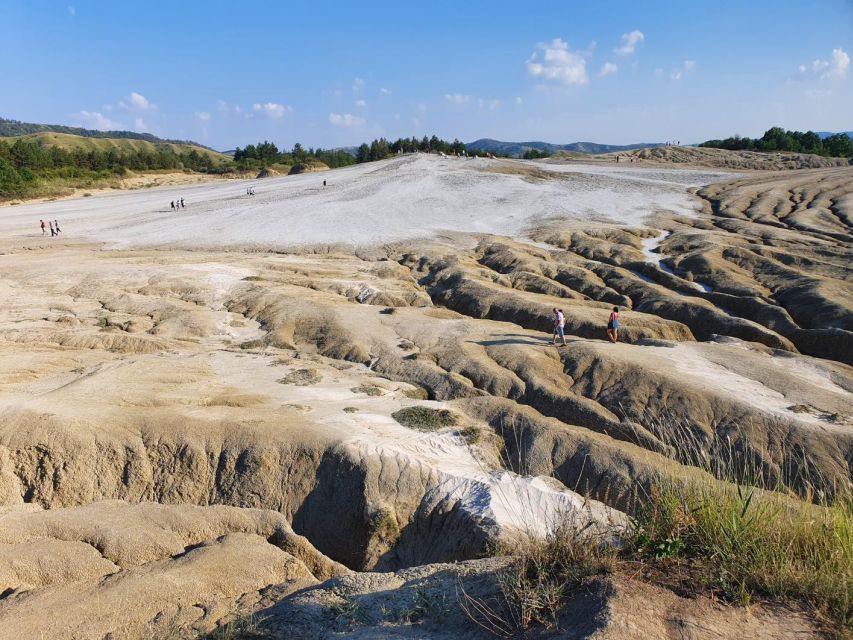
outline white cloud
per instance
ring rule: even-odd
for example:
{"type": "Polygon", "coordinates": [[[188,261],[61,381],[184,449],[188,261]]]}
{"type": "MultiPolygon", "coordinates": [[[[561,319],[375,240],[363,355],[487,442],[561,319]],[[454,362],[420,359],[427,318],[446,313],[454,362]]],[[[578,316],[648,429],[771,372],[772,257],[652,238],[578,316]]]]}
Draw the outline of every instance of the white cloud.
{"type": "Polygon", "coordinates": [[[74,124],[87,128],[102,130],[112,130],[121,129],[123,125],[104,116],[99,112],[93,112],[82,110],[74,114],[74,124]]]}
{"type": "Polygon", "coordinates": [[[548,80],[559,82],[566,85],[577,84],[586,84],[588,80],[586,69],[586,59],[584,53],[571,51],[568,44],[560,38],[555,38],[549,43],[540,43],[536,46],[540,51],[533,54],[526,62],[527,70],[530,75],[548,80]]]}
{"type": "Polygon", "coordinates": [[[617,65],[609,62],[605,62],[601,68],[599,74],[601,76],[605,76],[609,75],[614,74],[618,71],[617,65]]]}
{"type": "Polygon", "coordinates": [[[494,111],[501,105],[501,101],[496,99],[488,100],[482,98],[477,99],[478,109],[487,109],[490,111],[494,111]]]}
{"type": "Polygon", "coordinates": [[[283,117],[286,112],[293,112],[292,106],[269,102],[264,104],[255,103],[252,107],[253,111],[258,114],[273,119],[278,119],[283,117]]]}
{"type": "Polygon", "coordinates": [[[619,55],[629,55],[634,53],[637,45],[644,41],[644,34],[638,30],[634,30],[630,32],[623,34],[621,40],[621,46],[615,49],[614,52],[619,55]]]}
{"type": "Polygon", "coordinates": [[[365,100],[361,99],[354,101],[354,106],[358,108],[366,108],[367,104],[365,100]]]}
{"type": "Polygon", "coordinates": [[[357,77],[354,78],[352,88],[353,92],[359,92],[364,88],[365,82],[362,78],[357,77]]]}
{"type": "Polygon", "coordinates": [[[798,68],[801,74],[810,73],[819,76],[822,80],[827,79],[840,78],[846,75],[848,69],[850,64],[850,57],[842,48],[836,48],[832,50],[831,60],[816,59],[809,65],[800,64],[798,68]]]}
{"type": "Polygon", "coordinates": [[[656,68],[654,74],[656,78],[661,78],[663,77],[665,72],[662,68],[656,68]]]}
{"type": "Polygon", "coordinates": [[[76,15],[76,10],[74,6],[69,5],[68,7],[67,5],[67,14],[73,17],[76,15]]]}
{"type": "Polygon", "coordinates": [[[471,96],[458,93],[451,94],[445,94],[444,99],[451,104],[460,105],[466,104],[470,102],[472,98],[471,96]]]}
{"type": "Polygon", "coordinates": [[[336,126],[344,126],[348,127],[355,126],[360,126],[365,124],[365,120],[361,118],[348,113],[345,114],[329,113],[329,123],[336,126]]]}
{"type": "Polygon", "coordinates": [[[424,103],[419,103],[416,105],[416,109],[419,113],[423,114],[427,112],[428,108],[428,106],[424,103]]]}
{"type": "Polygon", "coordinates": [[[521,96],[516,96],[515,101],[516,104],[519,105],[523,104],[523,100],[521,96]]]}
{"type": "Polygon", "coordinates": [[[131,92],[131,94],[119,101],[118,106],[124,110],[145,112],[148,111],[154,111],[157,107],[144,96],[137,92],[131,92]]]}
{"type": "Polygon", "coordinates": [[[392,94],[392,92],[390,89],[383,87],[382,86],[379,90],[379,94],[387,96],[392,94]]]}
{"type": "Polygon", "coordinates": [[[211,114],[208,112],[201,111],[203,112],[198,112],[195,114],[198,119],[203,122],[207,122],[211,120],[211,114]]]}
{"type": "Polygon", "coordinates": [[[148,128],[143,118],[139,117],[134,119],[134,129],[137,131],[143,131],[148,128]]]}
{"type": "Polygon", "coordinates": [[[678,81],[682,79],[685,75],[690,73],[695,70],[696,66],[696,62],[692,60],[685,60],[680,67],[673,69],[670,73],[670,79],[674,81],[678,81]]]}

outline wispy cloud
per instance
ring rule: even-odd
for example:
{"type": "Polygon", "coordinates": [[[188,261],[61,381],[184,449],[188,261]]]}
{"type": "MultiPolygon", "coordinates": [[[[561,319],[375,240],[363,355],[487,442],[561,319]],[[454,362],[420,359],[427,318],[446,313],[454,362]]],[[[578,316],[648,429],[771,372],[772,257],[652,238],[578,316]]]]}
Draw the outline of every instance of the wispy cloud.
{"type": "Polygon", "coordinates": [[[845,76],[850,64],[850,57],[842,48],[836,48],[832,50],[831,60],[815,59],[811,64],[807,65],[803,64],[799,65],[799,72],[802,74],[808,74],[818,76],[821,80],[832,79],[837,79],[845,76]]]}
{"type": "Polygon", "coordinates": [[[202,111],[200,112],[196,112],[196,116],[200,121],[205,122],[209,122],[211,119],[211,114],[208,112],[202,111]]]}
{"type": "Polygon", "coordinates": [[[384,87],[379,88],[379,92],[381,95],[388,96],[392,94],[392,90],[384,87]]]}
{"type": "Polygon", "coordinates": [[[586,58],[584,52],[576,52],[571,50],[568,43],[559,38],[555,38],[550,43],[538,43],[537,49],[526,62],[527,70],[531,76],[568,85],[576,84],[581,85],[586,84],[588,80],[586,69],[586,58]]]}
{"type": "Polygon", "coordinates": [[[353,79],[352,90],[355,94],[359,92],[365,87],[365,82],[361,77],[357,77],[353,79]]]}
{"type": "Polygon", "coordinates": [[[471,96],[458,93],[451,94],[445,94],[444,99],[449,103],[456,105],[463,105],[468,103],[472,100],[471,96]]]}
{"type": "Polygon", "coordinates": [[[347,127],[360,126],[365,124],[365,120],[363,118],[347,113],[345,114],[329,113],[329,121],[331,125],[347,127]]]}
{"type": "Polygon", "coordinates": [[[692,73],[696,67],[696,62],[693,60],[685,60],[680,67],[674,68],[670,73],[670,79],[674,81],[679,81],[687,74],[692,73]]]}
{"type": "Polygon", "coordinates": [[[618,65],[606,61],[599,71],[599,76],[605,76],[617,73],[618,69],[618,65]]]}
{"type": "Polygon", "coordinates": [[[144,131],[148,129],[148,127],[143,118],[138,117],[134,119],[134,129],[139,132],[144,131]]]}
{"type": "Polygon", "coordinates": [[[621,46],[613,50],[618,55],[629,55],[634,53],[637,45],[644,41],[644,34],[638,30],[634,30],[630,32],[623,34],[621,40],[621,46]]]}
{"type": "Polygon", "coordinates": [[[271,102],[266,103],[256,103],[252,105],[252,109],[257,114],[272,119],[280,119],[288,112],[292,112],[293,110],[292,106],[271,102]]]}
{"type": "Polygon", "coordinates": [[[72,117],[75,125],[87,128],[101,130],[115,130],[122,129],[123,125],[104,116],[100,112],[81,110],[72,117]]]}
{"type": "Polygon", "coordinates": [[[362,109],[367,107],[367,104],[365,100],[361,99],[354,101],[354,106],[358,108],[362,108],[362,109]]]}
{"type": "Polygon", "coordinates": [[[76,10],[74,6],[68,4],[67,8],[67,12],[69,16],[74,17],[76,14],[76,10]]]}

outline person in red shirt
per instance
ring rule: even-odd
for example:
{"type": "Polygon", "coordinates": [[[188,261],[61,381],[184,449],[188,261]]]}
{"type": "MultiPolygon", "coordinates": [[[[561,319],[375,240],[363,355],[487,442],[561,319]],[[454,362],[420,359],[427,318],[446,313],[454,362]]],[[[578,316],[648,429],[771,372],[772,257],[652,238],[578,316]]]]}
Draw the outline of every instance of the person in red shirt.
{"type": "Polygon", "coordinates": [[[619,318],[619,308],[614,306],[610,315],[607,327],[607,334],[611,342],[616,343],[618,340],[619,318]]]}

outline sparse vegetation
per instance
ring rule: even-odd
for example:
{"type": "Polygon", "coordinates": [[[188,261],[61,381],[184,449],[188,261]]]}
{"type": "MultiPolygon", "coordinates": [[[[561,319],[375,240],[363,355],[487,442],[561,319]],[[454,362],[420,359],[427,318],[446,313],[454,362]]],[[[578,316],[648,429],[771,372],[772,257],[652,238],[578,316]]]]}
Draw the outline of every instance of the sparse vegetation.
{"type": "Polygon", "coordinates": [[[445,409],[436,409],[420,406],[413,406],[404,408],[392,413],[392,417],[399,423],[404,426],[417,429],[428,430],[433,430],[456,425],[458,420],[453,413],[445,409]]]}
{"type": "Polygon", "coordinates": [[[344,407],[343,411],[347,413],[355,413],[359,411],[360,410],[356,407],[349,406],[345,407],[344,407]]]}
{"type": "Polygon", "coordinates": [[[376,385],[363,384],[358,386],[351,388],[351,392],[358,394],[365,394],[368,396],[374,397],[384,395],[384,390],[376,385]]]}
{"type": "Polygon", "coordinates": [[[837,490],[799,498],[785,481],[798,479],[746,461],[760,459],[752,451],[730,448],[710,458],[698,439],[678,433],[673,422],[662,419],[653,425],[655,433],[679,449],[679,457],[709,473],[705,480],[686,481],[661,476],[650,491],[634,495],[631,526],[622,534],[618,548],[610,544],[607,533],[577,528],[572,522],[565,523],[544,541],[526,540],[517,546],[498,550],[518,560],[498,578],[500,595],[494,603],[462,596],[460,604],[473,620],[499,637],[513,637],[534,626],[553,627],[566,596],[588,575],[621,570],[665,584],[677,585],[680,591],[712,594],[741,606],[763,601],[783,602],[804,607],[840,637],[853,631],[853,501],[850,495],[837,490]]]}
{"type": "Polygon", "coordinates": [[[425,400],[429,399],[429,392],[423,386],[413,384],[404,390],[405,397],[412,399],[421,400],[425,400]]]}
{"type": "Polygon", "coordinates": [[[319,383],[322,379],[322,377],[318,371],[314,369],[304,369],[296,369],[277,381],[282,384],[291,384],[297,386],[308,386],[319,383]]]}
{"type": "Polygon", "coordinates": [[[251,350],[263,348],[264,344],[263,340],[257,339],[253,340],[245,341],[239,344],[239,348],[245,350],[251,350]]]}

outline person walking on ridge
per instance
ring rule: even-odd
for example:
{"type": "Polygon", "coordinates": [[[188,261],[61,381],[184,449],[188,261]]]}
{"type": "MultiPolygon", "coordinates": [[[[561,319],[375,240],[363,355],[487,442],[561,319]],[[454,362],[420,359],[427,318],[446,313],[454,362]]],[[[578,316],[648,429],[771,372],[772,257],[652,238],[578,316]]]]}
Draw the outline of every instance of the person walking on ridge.
{"type": "Polygon", "coordinates": [[[565,319],[561,309],[553,308],[554,316],[554,323],[553,344],[556,345],[558,336],[562,341],[563,346],[567,346],[564,333],[565,319]]]}
{"type": "Polygon", "coordinates": [[[54,225],[57,237],[61,232],[61,230],[58,223],[58,220],[54,220],[54,225]]]}
{"type": "Polygon", "coordinates": [[[619,316],[619,307],[614,306],[609,318],[607,329],[607,335],[611,342],[615,344],[618,340],[619,316]]]}
{"type": "Polygon", "coordinates": [[[51,235],[53,238],[56,234],[54,228],[53,223],[49,221],[49,226],[51,235]]]}
{"type": "Polygon", "coordinates": [[[46,225],[44,221],[45,220],[40,220],[40,225],[43,237],[45,235],[46,231],[46,225]]]}

